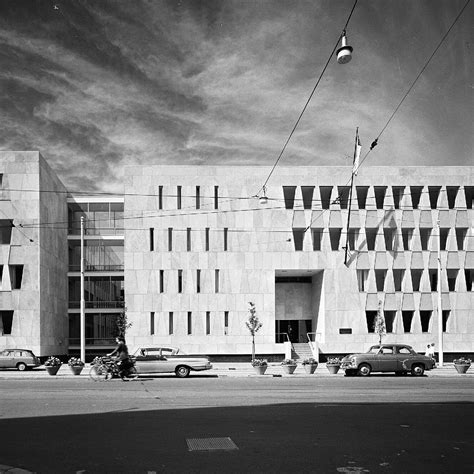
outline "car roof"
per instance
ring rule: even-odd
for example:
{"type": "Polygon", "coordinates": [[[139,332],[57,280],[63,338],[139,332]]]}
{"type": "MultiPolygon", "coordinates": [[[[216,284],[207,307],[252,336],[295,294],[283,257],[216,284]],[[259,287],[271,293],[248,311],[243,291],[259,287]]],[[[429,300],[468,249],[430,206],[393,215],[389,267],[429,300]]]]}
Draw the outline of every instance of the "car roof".
{"type": "Polygon", "coordinates": [[[2,352],[5,351],[22,351],[31,352],[33,351],[29,349],[15,348],[6,348],[2,350],[2,352]]]}

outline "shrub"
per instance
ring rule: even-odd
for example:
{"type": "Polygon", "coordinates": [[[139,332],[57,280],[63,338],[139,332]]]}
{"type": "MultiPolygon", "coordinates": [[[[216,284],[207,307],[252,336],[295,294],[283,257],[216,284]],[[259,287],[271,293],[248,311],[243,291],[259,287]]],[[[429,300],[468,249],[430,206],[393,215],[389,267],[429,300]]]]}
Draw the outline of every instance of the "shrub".
{"type": "Polygon", "coordinates": [[[471,364],[471,359],[465,358],[466,357],[461,357],[458,359],[454,359],[454,364],[469,365],[471,364]]]}
{"type": "Polygon", "coordinates": [[[302,365],[317,365],[317,361],[313,358],[307,358],[302,361],[302,365]]]}
{"type": "Polygon", "coordinates": [[[328,357],[327,360],[327,364],[340,365],[341,363],[341,362],[340,358],[336,357],[328,357]]]}
{"type": "Polygon", "coordinates": [[[71,366],[84,366],[84,362],[80,359],[76,357],[71,357],[68,361],[68,365],[71,366]]]}
{"type": "Polygon", "coordinates": [[[292,359],[284,359],[281,363],[281,365],[297,365],[296,361],[292,359]]]}
{"type": "Polygon", "coordinates": [[[50,356],[46,361],[44,364],[46,366],[58,366],[62,365],[62,363],[59,358],[52,356],[50,356]]]}
{"type": "Polygon", "coordinates": [[[262,366],[266,366],[268,365],[268,361],[265,359],[253,359],[251,363],[253,365],[251,366],[257,367],[262,366]]]}

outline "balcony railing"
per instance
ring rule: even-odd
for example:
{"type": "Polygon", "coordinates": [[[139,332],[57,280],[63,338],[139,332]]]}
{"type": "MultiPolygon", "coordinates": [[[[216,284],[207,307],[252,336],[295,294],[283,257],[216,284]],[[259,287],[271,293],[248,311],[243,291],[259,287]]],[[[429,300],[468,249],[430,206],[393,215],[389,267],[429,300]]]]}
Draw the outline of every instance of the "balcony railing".
{"type": "MultiPolygon", "coordinates": [[[[119,272],[124,271],[124,264],[104,265],[96,265],[86,264],[84,270],[86,272],[113,272],[115,271],[119,272]]],[[[80,264],[69,264],[69,272],[80,272],[81,268],[80,264]]]]}
{"type": "MultiPolygon", "coordinates": [[[[124,235],[124,227],[86,227],[84,231],[85,235],[124,235]]],[[[80,235],[81,231],[80,226],[73,225],[75,226],[69,227],[68,232],[71,235],[80,235]]]]}
{"type": "MultiPolygon", "coordinates": [[[[120,309],[124,308],[124,301],[85,301],[85,309],[120,309]]],[[[80,301],[69,301],[69,308],[73,309],[80,308],[80,301]]]]}

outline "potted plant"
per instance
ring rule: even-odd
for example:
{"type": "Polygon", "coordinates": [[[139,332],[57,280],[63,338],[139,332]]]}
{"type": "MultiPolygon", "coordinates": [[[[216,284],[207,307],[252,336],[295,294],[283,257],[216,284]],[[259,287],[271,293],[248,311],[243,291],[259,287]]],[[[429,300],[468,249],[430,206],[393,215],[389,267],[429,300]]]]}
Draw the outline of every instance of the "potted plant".
{"type": "Polygon", "coordinates": [[[253,359],[251,363],[255,371],[258,375],[263,375],[268,367],[268,363],[266,359],[253,359]]]}
{"type": "Polygon", "coordinates": [[[336,374],[339,370],[341,364],[341,360],[337,357],[328,357],[327,360],[326,365],[330,374],[336,374]]]}
{"type": "Polygon", "coordinates": [[[284,359],[281,363],[284,373],[289,374],[293,374],[296,369],[297,365],[296,361],[292,359],[284,359]]]}
{"type": "Polygon", "coordinates": [[[68,361],[68,365],[73,375],[80,375],[83,369],[85,364],[84,363],[80,358],[75,357],[71,357],[68,361]]]}
{"type": "Polygon", "coordinates": [[[318,362],[313,358],[307,358],[302,361],[302,364],[307,374],[314,374],[315,371],[318,365],[318,362]]]}
{"type": "Polygon", "coordinates": [[[469,368],[471,364],[471,360],[463,357],[458,358],[460,359],[454,359],[454,366],[458,373],[462,374],[466,373],[469,368]]]}
{"type": "Polygon", "coordinates": [[[45,363],[46,364],[44,364],[49,375],[56,375],[60,368],[62,364],[62,363],[59,358],[53,356],[49,356],[45,363]]]}

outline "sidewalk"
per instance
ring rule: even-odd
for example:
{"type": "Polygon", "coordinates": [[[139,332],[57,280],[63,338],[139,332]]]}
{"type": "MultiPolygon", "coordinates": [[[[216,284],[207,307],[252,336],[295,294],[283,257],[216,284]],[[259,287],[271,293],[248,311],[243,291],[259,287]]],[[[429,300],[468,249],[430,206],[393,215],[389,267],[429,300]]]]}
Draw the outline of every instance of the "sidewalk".
{"type": "MultiPolygon", "coordinates": [[[[315,373],[311,375],[307,374],[302,365],[299,365],[293,375],[284,374],[280,363],[270,363],[264,376],[256,374],[250,363],[232,362],[221,363],[215,362],[211,370],[199,372],[191,372],[191,376],[238,377],[344,377],[344,371],[340,371],[334,375],[329,374],[325,363],[320,363],[315,373]]],[[[35,369],[22,372],[14,370],[4,370],[0,371],[0,380],[15,379],[20,379],[24,380],[31,379],[54,378],[58,379],[67,378],[89,378],[90,364],[87,363],[79,377],[72,374],[67,364],[63,364],[56,376],[50,376],[43,366],[35,369]]],[[[447,363],[441,368],[437,368],[431,371],[424,372],[427,377],[474,377],[474,370],[470,369],[466,374],[462,375],[457,373],[452,363],[447,363]]],[[[168,376],[173,374],[162,374],[168,376]]]]}

